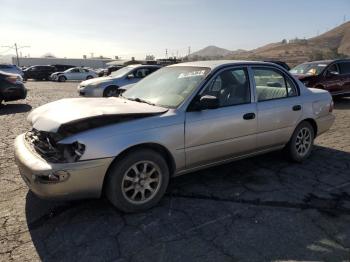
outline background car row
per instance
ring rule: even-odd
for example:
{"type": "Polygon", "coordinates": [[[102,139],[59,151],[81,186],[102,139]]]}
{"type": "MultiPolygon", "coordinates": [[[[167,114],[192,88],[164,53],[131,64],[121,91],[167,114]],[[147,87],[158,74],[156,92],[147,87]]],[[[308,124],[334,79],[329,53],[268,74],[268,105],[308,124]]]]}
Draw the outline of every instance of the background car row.
{"type": "Polygon", "coordinates": [[[335,97],[347,96],[350,95],[350,59],[342,59],[340,60],[328,60],[309,62],[301,64],[297,66],[290,70],[291,73],[304,83],[304,85],[308,87],[313,88],[323,89],[328,91],[335,97]]]}

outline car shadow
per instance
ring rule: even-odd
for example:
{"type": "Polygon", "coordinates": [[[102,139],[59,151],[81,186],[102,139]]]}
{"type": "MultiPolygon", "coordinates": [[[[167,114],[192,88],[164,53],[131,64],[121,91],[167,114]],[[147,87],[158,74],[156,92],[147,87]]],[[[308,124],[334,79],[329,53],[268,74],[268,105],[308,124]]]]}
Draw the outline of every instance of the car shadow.
{"type": "Polygon", "coordinates": [[[103,261],[109,260],[132,261],[228,261],[247,260],[251,261],[274,260],[325,260],[340,261],[348,257],[349,251],[346,247],[350,240],[350,230],[348,226],[350,193],[350,182],[345,175],[350,165],[350,153],[320,146],[316,146],[311,158],[303,164],[290,163],[278,152],[243,160],[196,172],[172,179],[167,194],[158,206],[143,213],[131,214],[124,214],[112,207],[105,199],[60,202],[40,200],[30,192],[26,195],[25,211],[28,228],[34,245],[41,260],[48,261],[75,261],[80,260],[103,261]]]}
{"type": "Polygon", "coordinates": [[[22,113],[30,111],[32,108],[32,106],[27,104],[0,104],[0,115],[5,115],[18,113],[22,113]]]}
{"type": "Polygon", "coordinates": [[[343,98],[338,98],[334,99],[334,108],[337,109],[350,109],[350,97],[341,97],[343,98]]]}

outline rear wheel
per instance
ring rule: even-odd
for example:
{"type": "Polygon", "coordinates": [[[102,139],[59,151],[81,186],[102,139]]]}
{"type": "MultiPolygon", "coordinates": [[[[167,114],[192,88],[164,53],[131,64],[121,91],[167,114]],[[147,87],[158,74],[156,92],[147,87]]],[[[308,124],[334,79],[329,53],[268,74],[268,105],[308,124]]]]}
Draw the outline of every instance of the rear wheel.
{"type": "Polygon", "coordinates": [[[119,209],[125,212],[138,212],[152,207],[158,203],[164,194],[167,188],[169,179],[169,170],[166,162],[160,154],[152,150],[146,149],[142,149],[137,151],[131,151],[121,159],[113,163],[108,172],[105,187],[107,197],[112,204],[119,209]]]}
{"type": "Polygon", "coordinates": [[[92,79],[94,77],[90,75],[86,77],[86,80],[92,79]]]}
{"type": "Polygon", "coordinates": [[[313,147],[314,137],[315,135],[314,130],[310,123],[304,121],[298,125],[293,134],[291,139],[286,147],[286,150],[289,157],[292,161],[297,162],[302,162],[310,156],[313,147]]]}
{"type": "Polygon", "coordinates": [[[58,82],[65,82],[67,80],[65,76],[62,75],[58,77],[58,82]]]}
{"type": "Polygon", "coordinates": [[[118,96],[120,92],[117,86],[109,86],[107,87],[106,87],[103,93],[103,96],[106,97],[116,97],[118,96]]]}

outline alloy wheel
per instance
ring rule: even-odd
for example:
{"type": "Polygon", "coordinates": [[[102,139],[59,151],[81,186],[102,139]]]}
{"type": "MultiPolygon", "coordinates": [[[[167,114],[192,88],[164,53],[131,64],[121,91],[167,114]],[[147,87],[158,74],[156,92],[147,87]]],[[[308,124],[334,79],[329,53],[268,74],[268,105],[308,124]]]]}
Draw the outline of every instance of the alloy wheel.
{"type": "Polygon", "coordinates": [[[133,204],[143,204],[151,200],[157,193],[160,188],[162,176],[160,169],[158,165],[151,161],[141,161],[132,165],[124,174],[121,186],[123,196],[124,196],[127,201],[133,204]]]}
{"type": "Polygon", "coordinates": [[[306,155],[309,151],[311,147],[312,143],[312,136],[311,132],[308,127],[304,127],[300,129],[296,138],[296,142],[295,143],[297,153],[302,157],[306,155]]]}

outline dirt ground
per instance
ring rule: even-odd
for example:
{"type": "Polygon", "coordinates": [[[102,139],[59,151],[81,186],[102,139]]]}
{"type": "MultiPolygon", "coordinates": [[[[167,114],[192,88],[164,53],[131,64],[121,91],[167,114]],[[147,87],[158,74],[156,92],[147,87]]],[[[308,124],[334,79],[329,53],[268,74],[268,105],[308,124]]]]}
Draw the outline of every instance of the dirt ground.
{"type": "Polygon", "coordinates": [[[104,199],[67,202],[43,201],[30,193],[20,176],[13,157],[13,142],[15,137],[29,129],[26,117],[31,109],[51,101],[66,97],[77,97],[76,83],[70,82],[65,83],[37,82],[26,82],[29,91],[27,100],[4,104],[0,110],[0,261],[78,261],[276,261],[350,261],[350,99],[343,99],[335,103],[336,121],[331,130],[318,138],[311,158],[303,164],[291,164],[278,152],[243,160],[179,177],[172,180],[166,196],[157,207],[143,213],[125,215],[116,210],[104,199]]]}

